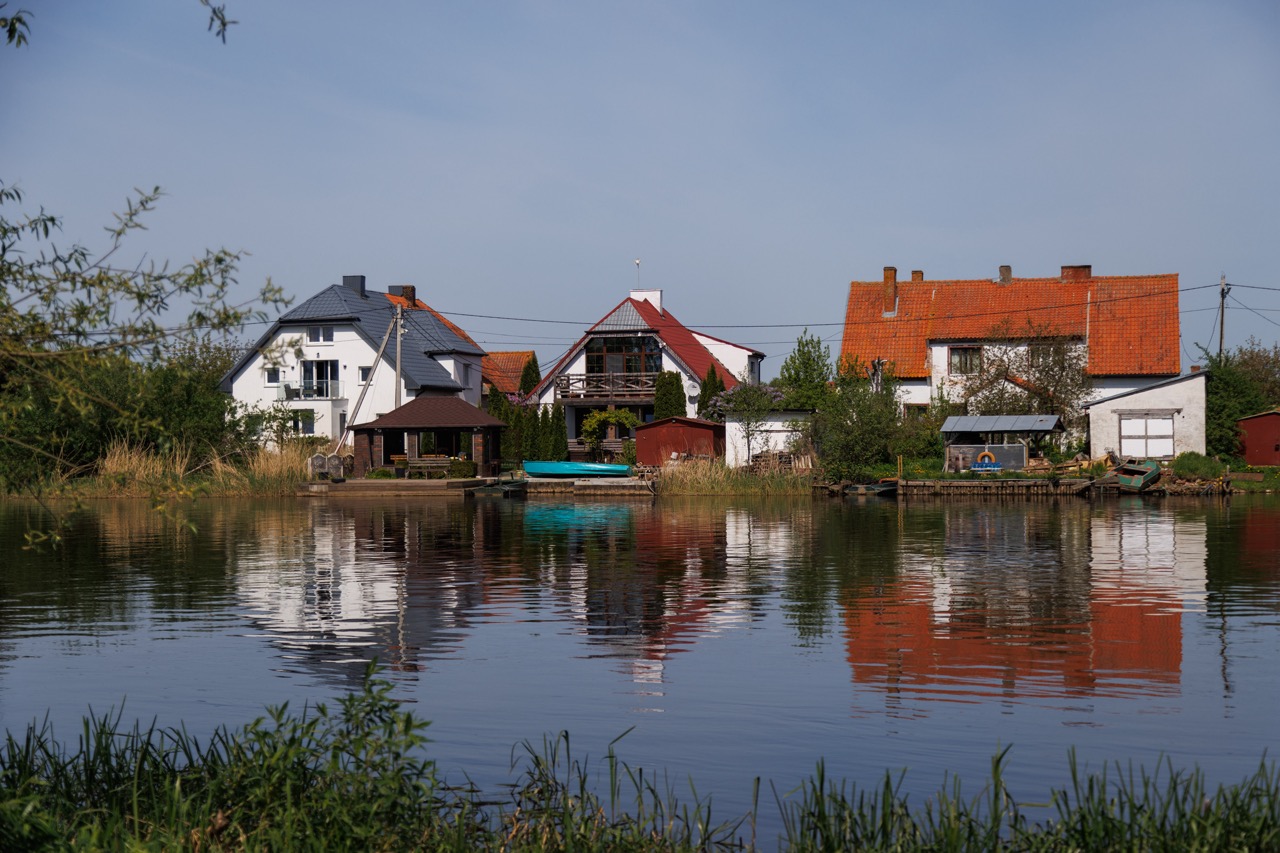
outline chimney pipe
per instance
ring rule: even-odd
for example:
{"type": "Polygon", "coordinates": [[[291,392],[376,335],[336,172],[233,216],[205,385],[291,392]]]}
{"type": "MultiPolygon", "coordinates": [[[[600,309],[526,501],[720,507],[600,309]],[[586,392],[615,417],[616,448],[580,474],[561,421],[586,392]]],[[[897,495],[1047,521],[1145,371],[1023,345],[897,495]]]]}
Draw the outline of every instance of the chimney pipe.
{"type": "Polygon", "coordinates": [[[924,274],[922,270],[913,270],[911,273],[911,281],[916,282],[920,282],[924,281],[924,274]]]}
{"type": "Polygon", "coordinates": [[[1062,280],[1086,280],[1092,277],[1091,265],[1087,264],[1083,265],[1063,265],[1061,268],[1061,276],[1062,280]]]}
{"type": "Polygon", "coordinates": [[[882,311],[884,315],[889,316],[896,314],[897,302],[897,272],[896,267],[886,266],[883,270],[884,277],[882,303],[882,311]]]}
{"type": "Polygon", "coordinates": [[[417,305],[416,294],[416,287],[413,285],[404,285],[401,289],[401,295],[406,301],[406,309],[411,310],[416,309],[417,305]]]}
{"type": "Polygon", "coordinates": [[[343,286],[352,289],[362,298],[366,297],[366,277],[363,275],[355,275],[347,276],[343,275],[343,286]]]}
{"type": "Polygon", "coordinates": [[[1012,274],[1011,265],[1001,265],[999,268],[999,281],[1003,284],[1007,284],[1011,282],[1012,278],[1012,274]]]}

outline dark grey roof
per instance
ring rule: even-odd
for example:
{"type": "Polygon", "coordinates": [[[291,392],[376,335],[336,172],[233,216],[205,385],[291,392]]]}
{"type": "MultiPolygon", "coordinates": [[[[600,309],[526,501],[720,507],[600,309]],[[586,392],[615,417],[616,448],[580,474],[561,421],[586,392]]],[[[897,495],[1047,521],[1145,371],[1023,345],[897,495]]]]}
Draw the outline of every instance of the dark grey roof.
{"type": "Polygon", "coordinates": [[[649,324],[644,320],[628,299],[607,316],[592,327],[591,331],[642,331],[650,328],[649,324]]]}
{"type": "MultiPolygon", "coordinates": [[[[363,297],[354,289],[341,285],[332,285],[284,314],[272,326],[223,378],[222,387],[229,391],[231,379],[283,328],[318,323],[350,322],[356,330],[376,351],[394,315],[394,306],[383,292],[367,291],[363,297]]],[[[455,333],[430,310],[405,311],[401,368],[407,387],[454,391],[463,389],[447,370],[430,356],[452,354],[483,356],[484,351],[455,333]]],[[[386,364],[395,363],[394,338],[383,353],[386,364]]]]}
{"type": "Polygon", "coordinates": [[[942,434],[969,433],[1025,433],[1050,432],[1063,429],[1060,417],[1056,415],[995,415],[993,416],[951,416],[946,419],[941,429],[942,434]]]}
{"type": "Polygon", "coordinates": [[[1153,389],[1193,379],[1207,377],[1209,371],[1206,369],[1155,382],[1135,389],[1118,393],[1082,404],[1082,408],[1087,409],[1094,405],[1119,399],[1153,389]]]}

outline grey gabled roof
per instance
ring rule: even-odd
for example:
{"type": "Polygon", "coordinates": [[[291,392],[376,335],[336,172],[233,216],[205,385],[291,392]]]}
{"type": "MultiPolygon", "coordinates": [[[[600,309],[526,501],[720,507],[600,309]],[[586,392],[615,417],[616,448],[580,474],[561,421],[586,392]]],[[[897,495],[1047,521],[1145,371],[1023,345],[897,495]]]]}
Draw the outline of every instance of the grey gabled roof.
{"type": "Polygon", "coordinates": [[[971,433],[1039,433],[1056,431],[1064,429],[1060,417],[1056,415],[995,415],[993,416],[951,416],[946,419],[941,429],[942,434],[971,433]]]}
{"type": "Polygon", "coordinates": [[[1081,408],[1088,409],[1093,406],[1140,393],[1157,388],[1182,382],[1193,379],[1206,378],[1210,372],[1206,369],[1192,372],[1168,379],[1163,380],[1088,402],[1082,405],[1081,408]]]}
{"type": "Polygon", "coordinates": [[[612,312],[592,327],[591,331],[595,332],[606,331],[643,331],[652,329],[650,324],[645,321],[628,299],[620,305],[612,312]]]}
{"type": "MultiPolygon", "coordinates": [[[[281,316],[271,327],[222,379],[223,389],[229,391],[231,379],[283,328],[319,323],[350,323],[375,352],[393,317],[395,309],[385,293],[366,290],[364,296],[352,288],[341,285],[331,285],[281,316]]],[[[484,351],[456,334],[430,310],[406,310],[400,368],[408,387],[455,391],[463,388],[443,366],[433,359],[431,355],[456,354],[483,356],[484,351]]],[[[394,363],[394,342],[390,342],[383,358],[389,364],[394,363]]]]}

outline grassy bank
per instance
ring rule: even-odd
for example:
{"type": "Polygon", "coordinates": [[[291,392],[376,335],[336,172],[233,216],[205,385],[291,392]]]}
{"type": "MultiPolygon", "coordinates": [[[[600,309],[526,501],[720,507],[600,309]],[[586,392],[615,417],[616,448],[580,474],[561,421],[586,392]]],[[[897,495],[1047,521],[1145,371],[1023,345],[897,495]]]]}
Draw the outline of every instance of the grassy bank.
{"type": "Polygon", "coordinates": [[[670,788],[620,762],[610,749],[596,774],[570,754],[567,734],[526,748],[511,792],[493,801],[443,783],[425,754],[424,725],[389,697],[390,686],[369,674],[363,687],[331,708],[323,705],[295,713],[279,707],[241,730],[219,730],[203,745],[183,730],[124,728],[119,717],[86,718],[76,749],[67,750],[47,727],[33,726],[22,736],[8,735],[0,754],[0,848],[7,850],[606,850],[788,849],[793,850],[930,850],[1275,849],[1280,842],[1280,772],[1265,765],[1238,785],[1208,791],[1201,773],[1118,771],[1113,776],[1080,774],[1072,763],[1070,786],[1053,792],[1044,821],[1031,822],[1003,784],[999,756],[982,791],[966,797],[958,782],[917,806],[909,805],[893,776],[866,791],[826,779],[822,769],[796,789],[769,797],[780,813],[783,838],[755,838],[756,812],[719,821],[705,801],[680,802],[670,788]]]}
{"type": "Polygon", "coordinates": [[[751,472],[743,468],[730,468],[721,460],[691,460],[661,469],[656,480],[657,494],[665,496],[763,495],[806,495],[812,492],[812,478],[807,474],[782,470],[751,472]]]}
{"type": "Polygon", "coordinates": [[[117,441],[111,445],[92,473],[48,483],[45,490],[54,495],[81,498],[169,496],[198,494],[210,496],[271,496],[292,494],[309,475],[310,448],[301,444],[289,444],[277,449],[260,448],[246,457],[230,461],[215,457],[201,462],[189,448],[180,445],[167,452],[145,451],[117,441]]]}

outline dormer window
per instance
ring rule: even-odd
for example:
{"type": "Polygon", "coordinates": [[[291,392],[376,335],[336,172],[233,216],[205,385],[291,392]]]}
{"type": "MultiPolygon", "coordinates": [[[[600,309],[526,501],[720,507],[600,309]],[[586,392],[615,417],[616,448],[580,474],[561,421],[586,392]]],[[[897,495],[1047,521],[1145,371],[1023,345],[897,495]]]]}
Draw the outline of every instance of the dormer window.
{"type": "Polygon", "coordinates": [[[309,326],[307,329],[307,335],[308,343],[331,343],[333,340],[333,326],[318,326],[309,326]]]}

